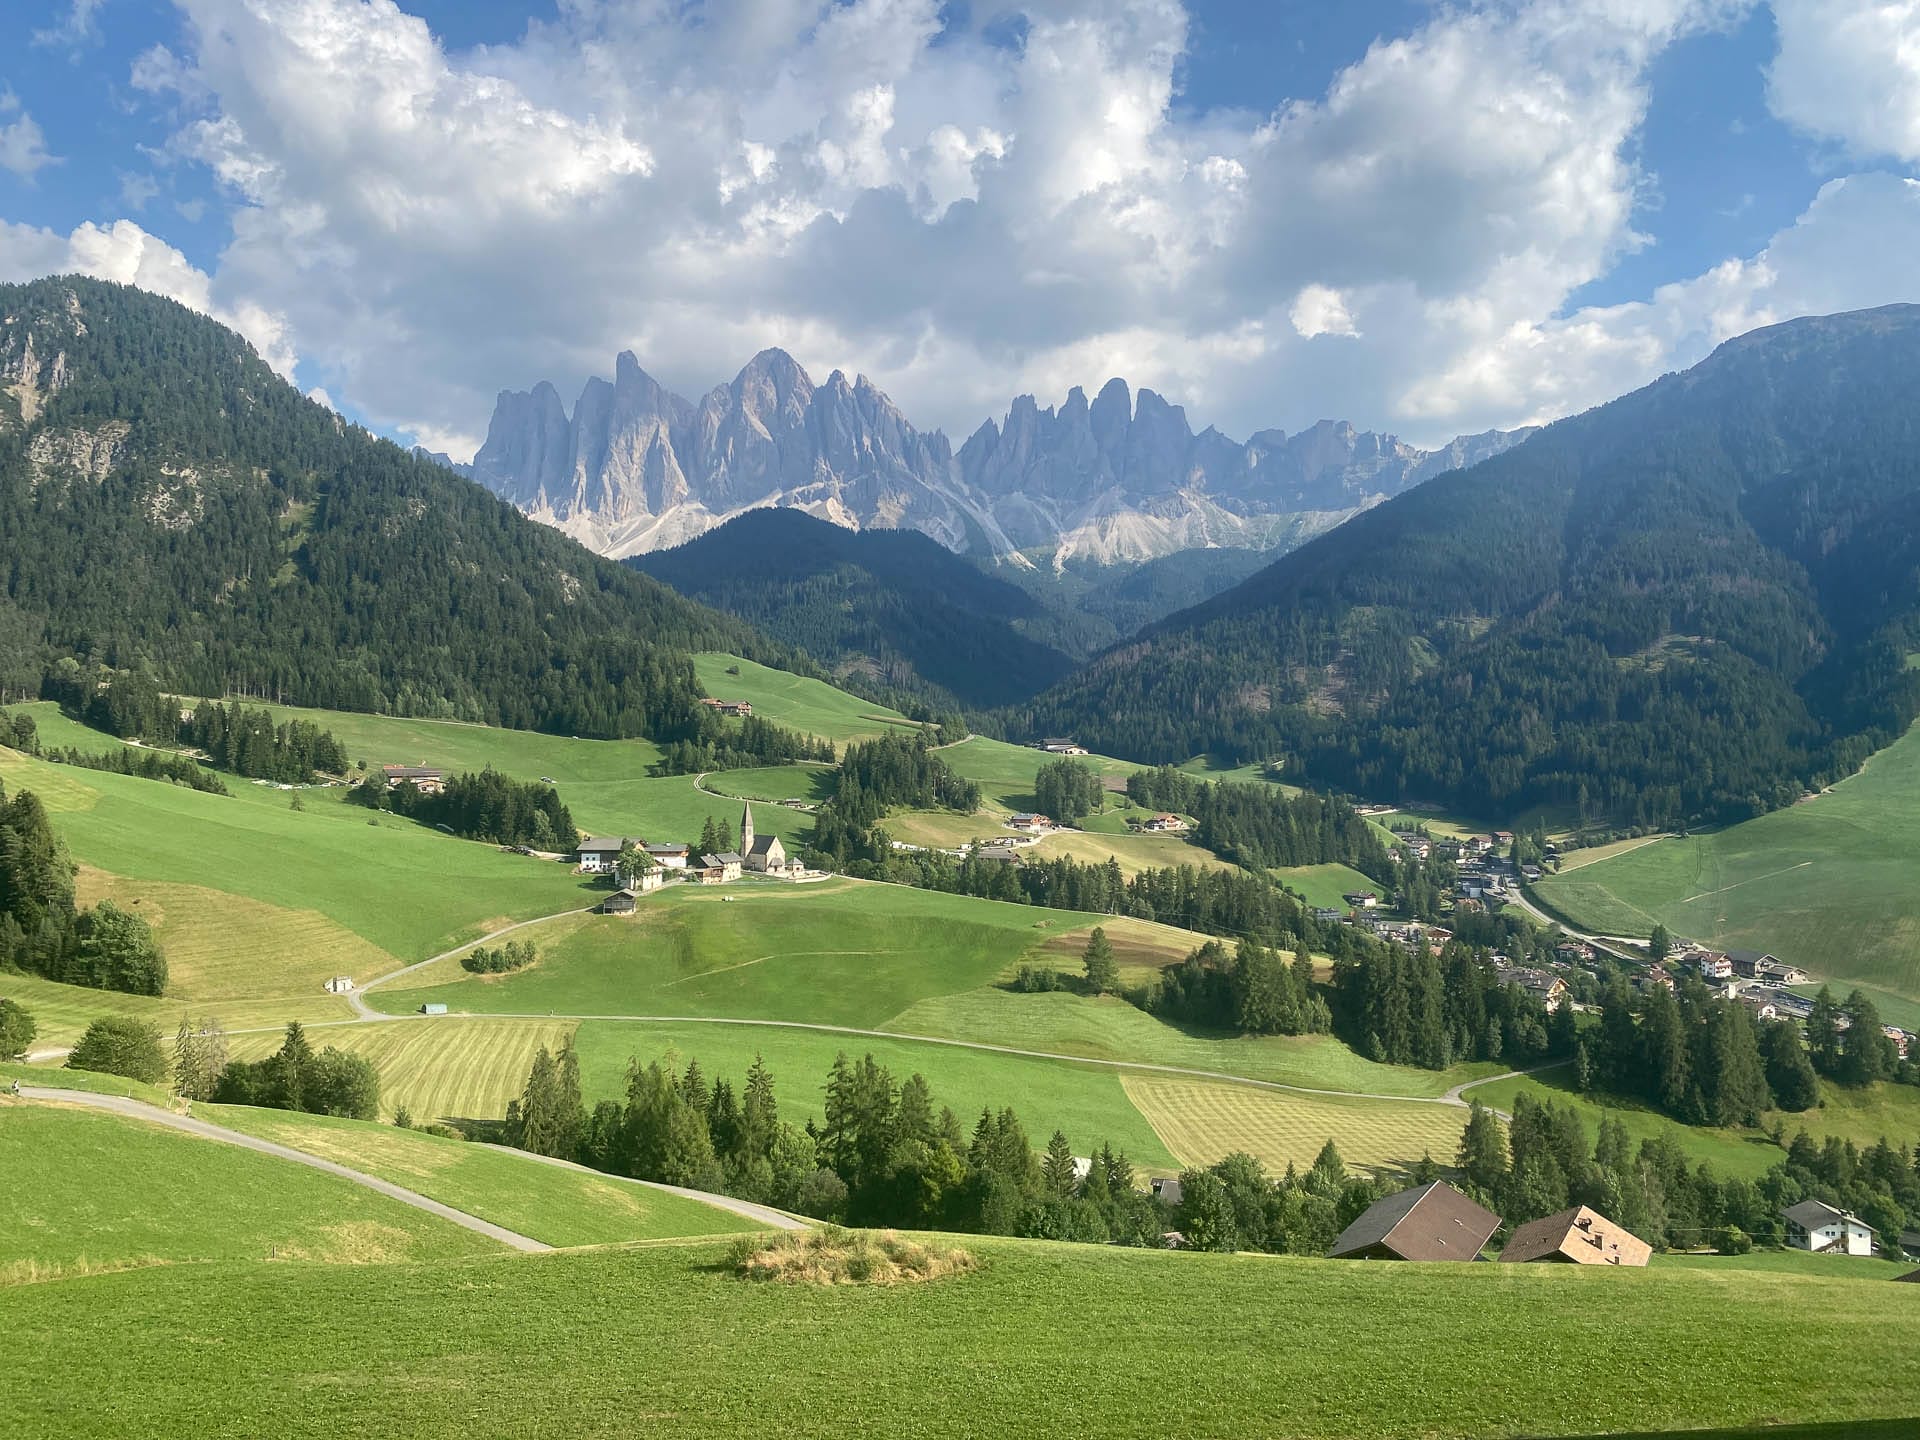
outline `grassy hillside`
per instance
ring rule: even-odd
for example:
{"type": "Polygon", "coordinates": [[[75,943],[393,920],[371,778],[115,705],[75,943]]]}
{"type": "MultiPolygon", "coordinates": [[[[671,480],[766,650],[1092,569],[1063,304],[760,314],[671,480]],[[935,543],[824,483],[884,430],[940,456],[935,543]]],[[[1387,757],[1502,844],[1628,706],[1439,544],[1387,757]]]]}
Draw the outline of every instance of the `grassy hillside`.
{"type": "Polygon", "coordinates": [[[1620,1272],[1548,1267],[1368,1265],[969,1241],[985,1266],[963,1278],[890,1290],[753,1285],[727,1274],[717,1245],[569,1254],[445,1267],[313,1268],[293,1287],[269,1266],[229,1265],[210,1286],[204,1273],[161,1270],[16,1288],[1,1295],[14,1377],[0,1397],[0,1426],[51,1437],[103,1431],[97,1357],[116,1350],[112,1420],[152,1434],[188,1433],[212,1410],[237,1434],[269,1429],[294,1438],[390,1433],[466,1440],[527,1434],[530,1416],[553,1435],[625,1434],[642,1415],[652,1435],[835,1437],[880,1429],[935,1438],[1005,1433],[1013,1416],[1024,1434],[1281,1435],[1313,1440],[1428,1440],[1833,1420],[1913,1413],[1920,1326],[1909,1288],[1798,1274],[1713,1275],[1680,1268],[1620,1272]],[[1632,1335],[1631,1383],[1596,1383],[1596,1356],[1616,1356],[1632,1335]]]}
{"type": "Polygon", "coordinates": [[[275,1158],[166,1130],[125,1117],[42,1104],[0,1101],[0,1171],[15,1180],[0,1188],[0,1283],[92,1268],[204,1260],[268,1259],[355,1262],[437,1259],[496,1252],[501,1248],[485,1238],[345,1180],[275,1158]]]}
{"type": "MultiPolygon", "coordinates": [[[[301,912],[317,914],[400,962],[421,959],[505,921],[550,913],[594,900],[582,880],[558,865],[509,855],[391,816],[377,816],[345,803],[340,790],[306,790],[298,812],[285,792],[243,783],[227,798],[126,776],[53,766],[0,749],[0,776],[9,788],[39,792],[74,858],[114,878],[200,887],[295,913],[282,923],[297,927],[310,923],[301,912]]],[[[264,940],[251,959],[281,987],[297,992],[329,969],[324,961],[290,974],[287,954],[262,923],[253,932],[264,940]]],[[[240,952],[232,963],[245,968],[249,955],[240,952]]],[[[114,893],[112,880],[101,881],[101,893],[114,893]]],[[[188,924],[188,904],[173,919],[188,924]]]]}
{"type": "Polygon", "coordinates": [[[240,1106],[198,1106],[196,1114],[215,1123],[350,1166],[556,1247],[723,1234],[754,1228],[750,1222],[712,1206],[617,1179],[565,1169],[488,1146],[351,1120],[240,1106]]]}
{"type": "Polygon", "coordinates": [[[675,887],[648,897],[635,917],[583,916],[540,931],[541,960],[528,970],[496,977],[471,977],[451,959],[420,974],[405,990],[373,992],[370,1003],[401,1011],[432,1000],[466,1011],[618,1015],[723,1015],[875,1026],[922,997],[978,988],[999,978],[1034,944],[1055,930],[1086,928],[1093,918],[899,887],[836,881],[798,887],[771,883],[719,888],[675,887]]]}
{"type": "Polygon", "coordinates": [[[1920,730],[1911,731],[1871,759],[1865,769],[1811,800],[1717,832],[1659,841],[1538,884],[1538,898],[1580,928],[1606,934],[1645,935],[1661,922],[1673,933],[1719,946],[1767,950],[1818,975],[1870,984],[1912,1001],[1920,1001],[1920,851],[1920,730]]]}
{"type": "Polygon", "coordinates": [[[824,682],[791,674],[733,655],[706,653],[694,656],[695,675],[706,695],[725,700],[749,700],[756,714],[790,728],[841,744],[892,732],[919,728],[896,710],[849,694],[824,682]]]}
{"type": "Polygon", "coordinates": [[[1425,1155],[1449,1165],[1458,1149],[1466,1115],[1458,1107],[1427,1103],[1306,1095],[1148,1072],[1122,1072],[1126,1094],[1171,1151],[1190,1164],[1210,1164],[1236,1152],[1252,1154],[1276,1174],[1290,1166],[1307,1169],[1330,1137],[1335,1139],[1343,1159],[1350,1165],[1370,1169],[1408,1170],[1425,1155]]]}

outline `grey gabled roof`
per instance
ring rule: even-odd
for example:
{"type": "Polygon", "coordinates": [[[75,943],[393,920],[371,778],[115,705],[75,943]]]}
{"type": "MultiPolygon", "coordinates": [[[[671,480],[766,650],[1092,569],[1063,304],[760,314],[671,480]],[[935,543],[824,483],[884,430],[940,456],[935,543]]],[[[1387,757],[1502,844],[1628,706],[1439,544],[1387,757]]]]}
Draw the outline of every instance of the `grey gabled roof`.
{"type": "Polygon", "coordinates": [[[1809,1231],[1842,1220],[1857,1225],[1871,1233],[1877,1233],[1872,1227],[1851,1212],[1842,1210],[1815,1199],[1810,1199],[1782,1210],[1783,1217],[1809,1231]]]}
{"type": "Polygon", "coordinates": [[[778,837],[771,834],[766,835],[756,835],[748,854],[760,854],[769,852],[774,844],[778,842],[778,837]]]}
{"type": "Polygon", "coordinates": [[[1344,1230],[1328,1253],[1330,1259],[1359,1254],[1380,1245],[1406,1260],[1474,1260],[1501,1223],[1499,1218],[1441,1180],[1390,1195],[1375,1203],[1344,1230]]]}
{"type": "Polygon", "coordinates": [[[732,864],[739,865],[742,861],[742,857],[735,852],[725,852],[718,854],[708,854],[703,856],[703,863],[708,866],[732,864]]]}

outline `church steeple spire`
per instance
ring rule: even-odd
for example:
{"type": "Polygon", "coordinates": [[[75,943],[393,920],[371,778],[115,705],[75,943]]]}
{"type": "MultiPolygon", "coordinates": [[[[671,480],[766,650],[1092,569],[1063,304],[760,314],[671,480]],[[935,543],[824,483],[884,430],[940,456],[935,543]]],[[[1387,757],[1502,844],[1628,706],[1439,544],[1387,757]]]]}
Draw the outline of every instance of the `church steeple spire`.
{"type": "Polygon", "coordinates": [[[754,841],[754,829],[750,802],[743,802],[743,812],[739,829],[739,840],[740,852],[743,856],[752,852],[754,841]]]}

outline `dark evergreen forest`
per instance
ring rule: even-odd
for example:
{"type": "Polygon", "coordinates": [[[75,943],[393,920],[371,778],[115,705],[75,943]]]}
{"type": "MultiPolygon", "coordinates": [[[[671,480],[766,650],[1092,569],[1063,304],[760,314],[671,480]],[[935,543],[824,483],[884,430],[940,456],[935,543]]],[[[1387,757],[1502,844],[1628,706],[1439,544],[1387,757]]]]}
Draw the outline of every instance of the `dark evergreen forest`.
{"type": "Polygon", "coordinates": [[[1206,752],[1237,761],[1280,758],[1293,773],[1377,799],[1431,799],[1494,815],[1545,803],[1634,824],[1745,818],[1846,773],[1904,729],[1920,708],[1920,552],[1920,422],[1920,306],[1790,322],[1725,344],[1699,367],[1547,429],[1503,456],[1429,482],[1354,519],[1207,603],[1168,619],[1004,720],[1013,732],[1070,734],[1097,750],[1160,763],[1206,752]]]}
{"type": "Polygon", "coordinates": [[[786,655],[743,624],[685,600],[654,580],[592,555],[465,480],[343,421],[278,378],[239,336],[178,304],[128,287],[70,277],[0,288],[0,363],[26,378],[0,404],[0,698],[33,694],[48,666],[70,659],[88,676],[137,671],[173,693],[250,696],[310,706],[448,717],[583,736],[697,739],[711,729],[686,652],[720,648],[780,664],[786,655]]]}

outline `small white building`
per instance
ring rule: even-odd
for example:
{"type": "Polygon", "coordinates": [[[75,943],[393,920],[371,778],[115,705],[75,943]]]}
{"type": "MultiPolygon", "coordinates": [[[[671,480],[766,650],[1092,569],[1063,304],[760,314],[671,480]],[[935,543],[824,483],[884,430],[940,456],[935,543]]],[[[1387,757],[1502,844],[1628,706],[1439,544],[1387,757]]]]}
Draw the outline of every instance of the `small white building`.
{"type": "Polygon", "coordinates": [[[351,992],[354,987],[352,977],[345,975],[340,975],[329,978],[325,983],[326,992],[334,994],[342,994],[351,992]]]}
{"type": "Polygon", "coordinates": [[[1841,1210],[1817,1200],[1806,1200],[1781,1212],[1787,1223],[1787,1244],[1792,1247],[1823,1254],[1871,1256],[1874,1248],[1875,1230],[1851,1212],[1841,1210]]]}
{"type": "Polygon", "coordinates": [[[1071,756],[1085,756],[1090,752],[1070,738],[1064,737],[1045,737],[1039,747],[1049,754],[1071,756]]]}
{"type": "Polygon", "coordinates": [[[656,866],[668,869],[681,870],[686,869],[689,861],[690,848],[684,844],[648,844],[643,847],[656,866]]]}

